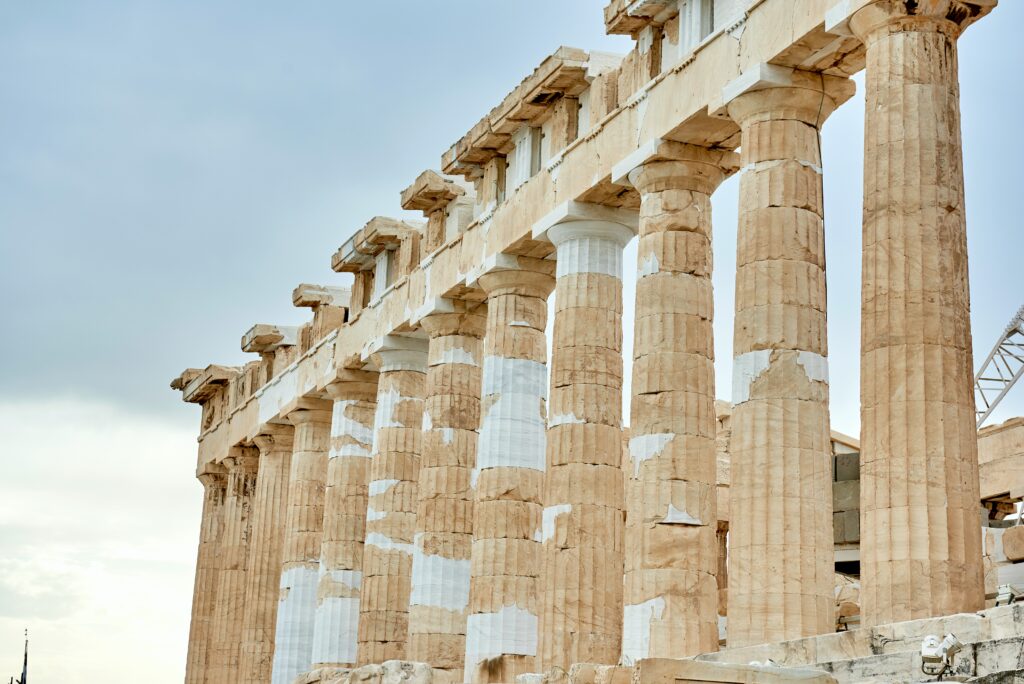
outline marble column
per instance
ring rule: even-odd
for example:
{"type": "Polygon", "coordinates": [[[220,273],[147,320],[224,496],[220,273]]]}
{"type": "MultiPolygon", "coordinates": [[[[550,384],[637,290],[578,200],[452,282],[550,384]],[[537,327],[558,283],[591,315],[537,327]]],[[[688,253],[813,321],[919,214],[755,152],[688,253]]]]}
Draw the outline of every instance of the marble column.
{"type": "Polygon", "coordinates": [[[834,631],[834,572],[822,173],[819,134],[821,124],[854,89],[851,81],[796,71],[789,75],[792,85],[745,92],[728,103],[728,113],[741,128],[742,172],[740,190],[733,370],[728,615],[728,642],[730,647],[793,639],[834,631]]]}
{"type": "Polygon", "coordinates": [[[218,547],[224,525],[223,512],[227,481],[223,466],[211,463],[205,465],[198,477],[204,488],[204,494],[194,588],[185,677],[186,684],[202,684],[213,680],[208,677],[213,634],[212,625],[217,594],[219,567],[218,547]]]}
{"type": "Polygon", "coordinates": [[[641,195],[630,433],[626,491],[626,542],[623,656],[632,663],[644,658],[677,658],[718,650],[718,561],[716,483],[716,432],[713,321],[711,196],[721,182],[739,166],[736,153],[676,143],[663,144],[656,157],[630,171],[629,180],[641,195]]]}
{"type": "Polygon", "coordinates": [[[551,397],[548,415],[547,458],[543,498],[541,609],[539,627],[539,658],[542,671],[558,666],[566,670],[575,662],[614,664],[619,660],[622,639],[624,550],[624,483],[622,471],[622,250],[635,232],[622,224],[600,220],[579,220],[557,224],[546,232],[557,251],[554,332],[551,365],[551,397]]]}
{"type": "Polygon", "coordinates": [[[218,550],[220,569],[218,580],[217,603],[214,611],[211,668],[211,681],[233,684],[238,683],[242,633],[242,622],[246,599],[245,593],[252,519],[252,503],[257,477],[258,449],[250,447],[233,447],[222,462],[227,471],[227,481],[223,511],[224,527],[218,550]]]}
{"type": "Polygon", "coordinates": [[[323,538],[321,543],[318,601],[314,631],[313,668],[354,667],[357,657],[359,610],[369,481],[377,387],[377,372],[344,370],[338,381],[326,388],[334,402],[325,501],[323,538]]]}
{"type": "Polygon", "coordinates": [[[486,307],[477,303],[441,300],[438,311],[420,319],[420,325],[430,335],[423,418],[423,449],[419,474],[418,501],[414,542],[409,620],[410,628],[408,658],[414,661],[427,662],[461,680],[465,653],[466,616],[469,603],[471,553],[474,498],[470,475],[476,464],[482,366],[482,342],[486,321],[486,307]]]}
{"type": "Polygon", "coordinates": [[[271,679],[276,621],[279,598],[285,523],[288,503],[289,474],[293,447],[293,427],[283,425],[268,425],[264,432],[252,439],[260,453],[253,506],[251,540],[249,546],[249,559],[246,577],[245,608],[242,620],[241,679],[242,684],[265,684],[271,679]]]}
{"type": "Polygon", "coordinates": [[[862,610],[864,626],[979,610],[984,607],[972,350],[957,55],[957,39],[965,25],[991,7],[991,3],[939,1],[925,3],[877,2],[856,12],[849,25],[867,47],[863,243],[861,399],[861,552],[862,610]]]}
{"type": "Polygon", "coordinates": [[[296,676],[309,670],[312,663],[313,632],[317,601],[320,550],[322,538],[324,502],[332,411],[332,402],[316,399],[302,399],[300,408],[289,413],[287,418],[295,426],[293,451],[290,468],[287,515],[286,516],[273,666],[272,684],[291,684],[296,676]]]}
{"type": "Polygon", "coordinates": [[[409,607],[420,459],[422,444],[423,402],[427,356],[425,339],[387,336],[371,356],[380,371],[378,386],[366,519],[357,660],[359,664],[378,663],[388,660],[407,658],[409,607]]]}
{"type": "Polygon", "coordinates": [[[475,476],[475,501],[471,560],[470,598],[466,629],[465,682],[514,682],[517,675],[536,671],[542,492],[545,467],[545,427],[547,387],[547,347],[546,343],[547,299],[554,286],[553,262],[501,254],[500,266],[477,278],[487,295],[487,318],[484,342],[480,426],[475,476]]]}

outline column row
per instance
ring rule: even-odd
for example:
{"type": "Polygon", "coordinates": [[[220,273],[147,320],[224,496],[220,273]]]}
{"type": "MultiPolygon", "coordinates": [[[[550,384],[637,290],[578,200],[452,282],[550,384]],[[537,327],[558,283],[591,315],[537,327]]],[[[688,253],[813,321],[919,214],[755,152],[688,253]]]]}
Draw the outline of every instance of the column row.
{"type": "MultiPolygon", "coordinates": [[[[668,142],[624,170],[641,201],[638,227],[599,212],[566,218],[545,230],[557,253],[554,261],[504,255],[476,278],[485,302],[443,301],[419,323],[428,338],[387,336],[370,353],[375,371],[344,371],[328,389],[332,401],[309,400],[254,440],[259,452],[241,447],[201,475],[205,492],[186,681],[289,684],[305,671],[402,659],[424,661],[473,682],[507,682],[524,673],[591,662],[686,656],[717,649],[718,629],[711,194],[741,166],[734,339],[731,518],[729,542],[728,644],[740,646],[825,633],[834,626],[825,242],[820,127],[853,90],[848,80],[797,71],[733,94],[723,107],[741,130],[741,153],[668,142]],[[622,451],[622,250],[637,229],[639,236],[629,459],[622,451]],[[545,335],[548,295],[556,293],[550,376],[545,335]]],[[[970,376],[972,365],[955,43],[962,19],[933,9],[909,14],[891,3],[874,3],[853,16],[850,26],[868,47],[862,335],[864,610],[867,624],[978,608],[981,604],[976,449],[970,376]]]]}

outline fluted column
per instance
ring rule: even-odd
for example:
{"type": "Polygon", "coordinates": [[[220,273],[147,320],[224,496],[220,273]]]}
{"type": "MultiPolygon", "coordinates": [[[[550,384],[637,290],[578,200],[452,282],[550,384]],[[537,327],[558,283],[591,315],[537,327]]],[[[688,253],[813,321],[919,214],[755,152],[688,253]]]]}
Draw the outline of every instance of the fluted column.
{"type": "Polygon", "coordinates": [[[276,622],[279,598],[285,523],[287,513],[289,477],[293,446],[293,430],[291,426],[273,425],[267,427],[265,433],[257,436],[253,440],[260,453],[253,507],[248,569],[246,577],[245,607],[242,621],[241,682],[245,684],[265,684],[270,681],[272,671],[276,622]]]}
{"type": "Polygon", "coordinates": [[[547,349],[546,345],[547,299],[554,286],[552,262],[521,257],[505,257],[506,266],[479,277],[479,284],[487,293],[487,315],[481,395],[481,418],[475,474],[475,496],[469,606],[466,631],[465,682],[514,682],[517,675],[535,671],[537,646],[538,580],[540,565],[543,474],[545,470],[545,426],[547,387],[547,349]]]}
{"type": "Polygon", "coordinates": [[[834,631],[834,576],[822,178],[819,127],[841,100],[852,94],[853,82],[795,71],[791,86],[749,91],[728,102],[728,112],[741,128],[742,171],[740,192],[734,344],[730,509],[730,551],[728,601],[728,642],[731,647],[797,638],[834,631]]]}
{"type": "Polygon", "coordinates": [[[631,171],[628,178],[641,195],[631,415],[626,497],[626,540],[623,657],[632,663],[644,658],[677,658],[717,650],[718,632],[716,462],[716,432],[713,324],[711,194],[738,165],[736,153],[679,144],[666,144],[658,156],[631,171]]]}
{"type": "Polygon", "coordinates": [[[213,680],[208,678],[213,634],[212,625],[218,585],[219,564],[218,547],[224,524],[223,510],[227,481],[223,466],[209,463],[198,477],[204,488],[204,494],[194,588],[185,677],[186,684],[202,684],[213,680]]]}
{"type": "Polygon", "coordinates": [[[423,419],[423,450],[419,475],[417,516],[414,542],[409,620],[409,660],[428,663],[462,678],[465,653],[466,616],[469,603],[473,510],[473,490],[470,473],[475,468],[480,411],[482,340],[486,323],[486,308],[476,303],[444,300],[441,307],[452,311],[433,313],[421,319],[420,326],[430,335],[423,419]]]}
{"type": "Polygon", "coordinates": [[[368,494],[358,641],[358,664],[377,663],[393,659],[406,659],[407,651],[410,590],[417,501],[417,491],[422,443],[423,401],[427,355],[425,339],[386,337],[382,348],[371,357],[380,370],[374,426],[374,438],[368,494]]]}
{"type": "Polygon", "coordinates": [[[377,386],[377,372],[344,370],[338,382],[326,388],[334,401],[325,503],[323,535],[320,558],[318,601],[314,631],[313,668],[354,666],[357,658],[359,612],[369,480],[377,386]]]}
{"type": "Polygon", "coordinates": [[[567,670],[575,662],[615,664],[619,661],[623,620],[624,486],[622,471],[622,250],[634,232],[621,224],[598,220],[581,220],[558,224],[547,231],[557,250],[554,332],[542,531],[543,542],[539,650],[541,670],[557,666],[567,670]]]}
{"type": "Polygon", "coordinates": [[[211,681],[227,684],[238,683],[242,635],[242,622],[246,599],[245,593],[252,519],[251,512],[257,476],[258,450],[250,447],[233,447],[222,462],[227,471],[227,482],[223,512],[224,528],[218,550],[220,565],[216,606],[214,612],[211,681]]]}
{"type": "Polygon", "coordinates": [[[293,453],[290,466],[288,501],[284,540],[272,680],[272,684],[291,684],[296,676],[309,670],[312,662],[312,640],[317,601],[320,550],[322,538],[325,484],[330,436],[332,405],[330,401],[303,399],[301,408],[288,414],[288,419],[295,426],[293,453]]]}
{"type": "Polygon", "coordinates": [[[940,0],[924,3],[878,2],[856,12],[849,25],[867,46],[862,302],[861,577],[862,612],[865,626],[983,609],[984,601],[979,513],[979,492],[958,75],[957,40],[964,26],[991,5],[983,2],[940,0]]]}

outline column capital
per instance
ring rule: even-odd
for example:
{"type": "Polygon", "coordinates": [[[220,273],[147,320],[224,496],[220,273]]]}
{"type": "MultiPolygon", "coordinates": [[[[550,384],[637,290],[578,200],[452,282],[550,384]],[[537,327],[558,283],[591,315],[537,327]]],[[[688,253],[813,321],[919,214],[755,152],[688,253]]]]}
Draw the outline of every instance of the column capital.
{"type": "Polygon", "coordinates": [[[462,335],[470,337],[481,338],[485,335],[487,304],[462,300],[445,299],[447,306],[428,315],[418,322],[431,338],[452,335],[462,335]]]}
{"type": "Polygon", "coordinates": [[[329,424],[331,421],[333,405],[331,401],[323,399],[302,398],[297,403],[294,409],[288,413],[286,417],[292,425],[297,426],[310,423],[324,423],[329,424]]]}
{"type": "Polygon", "coordinates": [[[744,72],[738,77],[723,87],[719,97],[708,105],[708,111],[716,116],[728,116],[741,125],[760,120],[795,119],[819,128],[832,112],[855,94],[855,83],[849,79],[765,63],[761,63],[744,72]]]}
{"type": "Polygon", "coordinates": [[[294,428],[290,425],[268,424],[261,429],[261,433],[253,437],[252,441],[256,445],[260,452],[261,456],[273,451],[291,451],[294,434],[294,428]]]}
{"type": "Polygon", "coordinates": [[[643,194],[669,189],[681,189],[712,194],[724,180],[739,169],[739,156],[736,152],[722,148],[713,148],[657,138],[646,143],[613,167],[612,179],[615,184],[634,187],[643,194]]]}
{"type": "Polygon", "coordinates": [[[364,347],[362,354],[363,359],[371,359],[380,372],[398,371],[405,370],[420,372],[426,372],[426,366],[428,346],[427,339],[420,337],[411,337],[396,335],[386,335],[373,340],[364,347]]]}
{"type": "Polygon", "coordinates": [[[333,401],[358,400],[375,401],[379,376],[379,372],[366,370],[340,369],[337,374],[336,379],[326,386],[326,391],[333,401]]]}
{"type": "Polygon", "coordinates": [[[467,283],[474,283],[486,292],[488,297],[509,294],[515,294],[546,299],[554,289],[556,264],[553,260],[539,259],[502,253],[487,257],[482,264],[467,277],[467,283]]]}
{"type": "Polygon", "coordinates": [[[213,462],[209,462],[201,465],[197,474],[197,478],[203,485],[206,490],[218,488],[225,488],[227,483],[227,473],[226,469],[223,465],[213,462]]]}
{"type": "Polygon", "coordinates": [[[866,43],[873,35],[881,33],[915,31],[939,31],[956,38],[969,26],[993,10],[998,0],[930,0],[914,3],[892,0],[841,0],[827,12],[827,31],[834,33],[849,33],[866,43]]]}
{"type": "Polygon", "coordinates": [[[235,446],[230,449],[228,454],[221,462],[230,474],[239,471],[250,474],[255,474],[258,468],[259,454],[260,450],[256,447],[235,446]]]}
{"type": "MultiPolygon", "coordinates": [[[[627,209],[586,202],[569,201],[560,205],[533,225],[532,234],[535,240],[549,241],[556,244],[570,238],[565,235],[578,235],[582,231],[591,231],[591,236],[597,236],[602,232],[606,232],[610,239],[618,239],[623,235],[631,236],[636,234],[639,222],[638,211],[631,209],[627,209]],[[551,229],[571,223],[589,224],[585,226],[578,226],[571,231],[551,229]],[[611,226],[619,226],[621,230],[615,229],[611,226]]],[[[623,245],[629,240],[627,236],[623,245]]]]}

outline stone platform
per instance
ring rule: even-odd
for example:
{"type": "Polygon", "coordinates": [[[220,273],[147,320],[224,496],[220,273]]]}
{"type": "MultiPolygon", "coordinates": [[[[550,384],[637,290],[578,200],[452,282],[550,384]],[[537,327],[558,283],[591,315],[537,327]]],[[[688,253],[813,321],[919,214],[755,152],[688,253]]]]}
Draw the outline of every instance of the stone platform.
{"type": "MultiPolygon", "coordinates": [[[[645,659],[633,666],[575,664],[567,671],[557,668],[547,673],[519,675],[515,684],[713,684],[770,684],[796,681],[811,684],[906,684],[936,680],[922,674],[920,647],[924,636],[954,634],[965,646],[955,657],[953,670],[943,680],[996,684],[1024,684],[1024,602],[977,612],[904,622],[758,646],[729,649],[688,659],[645,659]]],[[[450,673],[420,663],[390,661],[351,670],[321,670],[299,678],[294,684],[456,684],[450,673]]]]}

